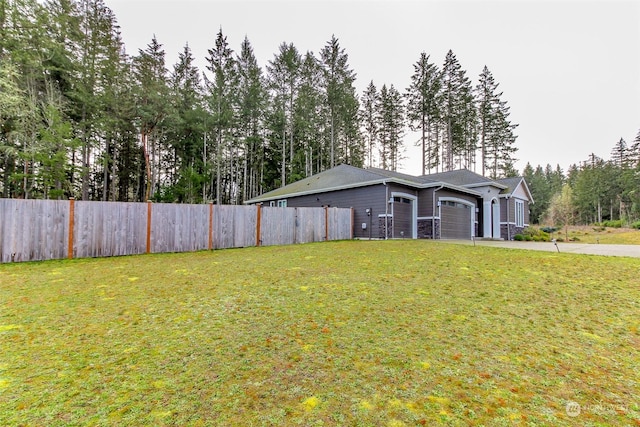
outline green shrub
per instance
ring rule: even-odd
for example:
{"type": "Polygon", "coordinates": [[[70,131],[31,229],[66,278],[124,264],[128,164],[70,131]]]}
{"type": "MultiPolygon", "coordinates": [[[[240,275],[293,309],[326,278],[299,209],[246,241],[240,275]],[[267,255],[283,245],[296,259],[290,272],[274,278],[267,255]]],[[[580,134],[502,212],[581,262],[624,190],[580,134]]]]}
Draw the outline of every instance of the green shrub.
{"type": "Polygon", "coordinates": [[[624,225],[624,221],[622,220],[607,220],[602,223],[603,226],[607,227],[616,228],[620,228],[624,225]]]}
{"type": "Polygon", "coordinates": [[[523,241],[525,238],[526,237],[522,234],[518,234],[514,235],[514,240],[517,241],[523,241]]]}
{"type": "Polygon", "coordinates": [[[541,227],[540,230],[546,233],[553,233],[559,230],[559,228],[558,227],[544,226],[546,227],[541,227]]]}
{"type": "Polygon", "coordinates": [[[632,222],[631,227],[635,229],[639,229],[640,231],[640,221],[637,221],[633,223],[632,222]]]}
{"type": "MultiPolygon", "coordinates": [[[[525,240],[532,241],[530,240],[539,241],[543,241],[547,242],[550,241],[550,236],[548,232],[544,231],[544,229],[538,229],[534,227],[528,227],[523,230],[523,235],[525,236],[525,240]],[[526,239],[527,236],[530,239],[526,239]]],[[[550,229],[554,229],[554,227],[544,227],[550,229]]]]}
{"type": "Polygon", "coordinates": [[[524,237],[525,241],[532,241],[533,239],[534,238],[530,235],[526,235],[525,233],[524,237]]]}

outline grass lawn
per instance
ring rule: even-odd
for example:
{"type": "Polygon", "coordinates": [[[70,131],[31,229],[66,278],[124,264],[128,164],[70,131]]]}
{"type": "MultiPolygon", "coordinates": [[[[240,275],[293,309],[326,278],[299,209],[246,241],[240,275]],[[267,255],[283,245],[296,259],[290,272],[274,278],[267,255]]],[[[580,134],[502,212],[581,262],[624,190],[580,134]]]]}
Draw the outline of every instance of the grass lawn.
{"type": "Polygon", "coordinates": [[[498,426],[583,426],[640,425],[640,259],[576,255],[445,244],[423,241],[351,241],[190,253],[0,265],[0,425],[64,426],[69,425],[356,426],[475,425],[498,426]],[[568,401],[580,404],[581,412],[573,418],[566,411],[568,401]]]}
{"type": "MultiPolygon", "coordinates": [[[[568,230],[568,237],[571,242],[595,244],[595,243],[606,244],[631,244],[640,245],[640,230],[629,228],[617,228],[593,226],[570,226],[568,230]]],[[[555,238],[565,239],[565,231],[563,227],[562,229],[552,234],[555,238]]]]}

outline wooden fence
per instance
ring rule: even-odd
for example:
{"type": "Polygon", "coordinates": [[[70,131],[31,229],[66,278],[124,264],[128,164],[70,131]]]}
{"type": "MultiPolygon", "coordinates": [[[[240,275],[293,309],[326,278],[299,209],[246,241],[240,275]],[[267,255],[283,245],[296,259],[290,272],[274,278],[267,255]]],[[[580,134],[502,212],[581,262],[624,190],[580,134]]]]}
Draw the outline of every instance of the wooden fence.
{"type": "Polygon", "coordinates": [[[352,210],[343,208],[288,208],[253,206],[136,203],[114,202],[65,201],[0,199],[0,262],[13,262],[73,258],[117,256],[148,253],[181,252],[266,245],[282,245],[330,240],[350,239],[353,235],[352,210]]]}

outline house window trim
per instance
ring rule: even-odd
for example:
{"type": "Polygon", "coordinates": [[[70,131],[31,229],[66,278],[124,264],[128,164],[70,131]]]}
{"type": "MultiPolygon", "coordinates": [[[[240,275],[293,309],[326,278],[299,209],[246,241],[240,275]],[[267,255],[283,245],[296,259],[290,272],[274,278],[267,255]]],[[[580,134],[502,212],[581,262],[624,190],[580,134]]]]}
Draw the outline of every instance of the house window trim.
{"type": "Polygon", "coordinates": [[[287,207],[287,199],[280,199],[278,200],[272,200],[269,202],[269,206],[272,207],[287,207]]]}
{"type": "Polygon", "coordinates": [[[524,211],[524,201],[515,199],[514,201],[514,205],[515,219],[514,217],[516,227],[524,227],[525,225],[524,216],[525,218],[524,211]]]}

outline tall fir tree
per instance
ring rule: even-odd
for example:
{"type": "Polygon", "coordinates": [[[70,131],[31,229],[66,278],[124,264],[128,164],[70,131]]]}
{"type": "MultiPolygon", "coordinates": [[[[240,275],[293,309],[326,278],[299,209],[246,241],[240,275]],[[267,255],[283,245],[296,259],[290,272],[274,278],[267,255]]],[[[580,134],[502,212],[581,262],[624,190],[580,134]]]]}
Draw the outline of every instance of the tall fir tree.
{"type": "Polygon", "coordinates": [[[237,161],[230,154],[234,149],[234,131],[236,124],[237,86],[238,79],[236,65],[232,50],[227,42],[227,38],[220,29],[216,36],[215,47],[208,50],[209,55],[206,59],[208,63],[207,68],[213,75],[213,80],[206,80],[208,90],[209,106],[211,112],[215,143],[215,154],[214,158],[215,172],[214,177],[215,183],[211,185],[215,190],[214,199],[217,204],[228,203],[232,200],[236,200],[237,190],[227,163],[237,161]]]}
{"type": "Polygon", "coordinates": [[[456,162],[461,166],[461,160],[470,149],[472,135],[467,127],[473,119],[471,115],[472,107],[469,106],[470,82],[455,55],[450,49],[446,56],[442,71],[443,100],[441,109],[442,113],[443,136],[442,155],[442,167],[444,171],[455,169],[456,162]]]}
{"type": "Polygon", "coordinates": [[[378,91],[373,81],[371,81],[364,92],[362,98],[360,118],[363,128],[363,132],[366,143],[366,157],[368,167],[372,167],[377,164],[375,153],[378,145],[379,131],[377,116],[377,109],[378,91]]]}
{"type": "Polygon", "coordinates": [[[361,144],[356,134],[358,130],[357,121],[357,113],[359,109],[359,104],[355,92],[354,83],[356,79],[355,73],[349,66],[347,53],[340,45],[338,40],[334,35],[320,51],[320,59],[324,72],[324,89],[328,109],[329,153],[328,166],[332,167],[341,162],[349,160],[351,144],[361,144]]]}
{"type": "Polygon", "coordinates": [[[170,113],[170,104],[166,102],[169,97],[169,91],[167,71],[165,65],[165,53],[155,35],[144,50],[140,49],[138,55],[134,59],[134,73],[137,85],[136,98],[137,111],[136,111],[137,125],[145,161],[145,171],[146,181],[144,185],[144,200],[150,200],[160,189],[164,182],[163,177],[162,158],[166,151],[162,146],[164,134],[165,121],[170,113]]]}
{"type": "Polygon", "coordinates": [[[509,108],[506,102],[501,99],[503,93],[498,91],[498,84],[486,65],[479,77],[479,82],[475,89],[478,114],[479,140],[481,159],[482,175],[488,175],[494,179],[511,175],[515,172],[513,166],[515,162],[514,154],[518,150],[515,146],[516,136],[513,132],[517,126],[509,121],[509,108]]]}
{"type": "Polygon", "coordinates": [[[204,107],[204,94],[199,69],[194,65],[195,60],[188,43],[179,54],[177,63],[173,67],[169,80],[172,104],[171,113],[168,119],[167,139],[170,143],[168,155],[170,160],[167,166],[170,171],[170,185],[164,192],[163,199],[169,201],[187,202],[189,203],[202,202],[206,196],[204,186],[207,180],[207,174],[204,156],[204,124],[206,120],[206,115],[204,107]]]}
{"type": "Polygon", "coordinates": [[[242,198],[244,200],[257,196],[261,193],[262,185],[262,176],[264,165],[265,142],[264,137],[264,116],[268,101],[268,96],[265,79],[256,59],[253,48],[246,36],[242,43],[237,63],[239,81],[238,94],[238,105],[239,133],[243,145],[242,198]]]}
{"type": "Polygon", "coordinates": [[[405,115],[402,95],[399,92],[392,84],[388,89],[384,84],[379,93],[377,109],[377,113],[379,132],[379,154],[381,167],[387,170],[396,171],[402,160],[404,131],[405,123],[405,115]]]}
{"type": "Polygon", "coordinates": [[[407,122],[411,130],[420,132],[421,157],[422,163],[422,174],[431,173],[431,170],[439,166],[437,123],[440,118],[440,111],[442,83],[440,71],[434,63],[429,62],[429,56],[422,52],[419,59],[414,65],[414,72],[411,78],[411,83],[406,93],[407,103],[407,122]]]}
{"type": "Polygon", "coordinates": [[[294,107],[294,138],[300,143],[294,167],[294,179],[310,176],[319,171],[324,148],[323,144],[325,128],[326,106],[321,88],[322,74],[322,69],[317,59],[312,52],[307,52],[304,56],[300,70],[300,81],[299,92],[294,107]]]}
{"type": "Polygon", "coordinates": [[[280,146],[280,183],[282,187],[290,182],[293,169],[293,158],[296,147],[293,133],[294,111],[294,105],[298,95],[301,62],[302,58],[296,47],[292,44],[282,43],[279,48],[279,52],[267,66],[269,84],[272,94],[274,119],[273,123],[277,129],[275,133],[279,136],[278,140],[274,140],[274,146],[280,146]]]}

